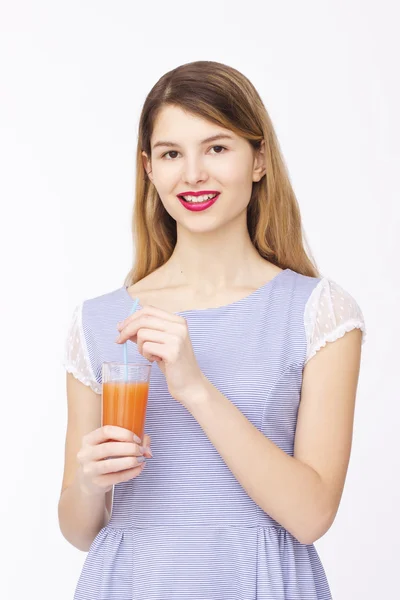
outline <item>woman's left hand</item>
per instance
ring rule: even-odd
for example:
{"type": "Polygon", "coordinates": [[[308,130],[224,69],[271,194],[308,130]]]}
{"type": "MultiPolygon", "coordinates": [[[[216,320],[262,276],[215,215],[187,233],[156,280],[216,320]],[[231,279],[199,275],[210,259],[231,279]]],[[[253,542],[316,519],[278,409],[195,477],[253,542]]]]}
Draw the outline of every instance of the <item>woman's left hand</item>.
{"type": "Polygon", "coordinates": [[[156,361],[166,378],[170,394],[178,401],[184,405],[196,391],[200,389],[204,381],[204,376],[196,360],[190,338],[186,320],[182,317],[149,305],[139,310],[118,324],[117,328],[120,334],[116,341],[121,344],[129,340],[137,344],[139,353],[150,362],[156,361]]]}

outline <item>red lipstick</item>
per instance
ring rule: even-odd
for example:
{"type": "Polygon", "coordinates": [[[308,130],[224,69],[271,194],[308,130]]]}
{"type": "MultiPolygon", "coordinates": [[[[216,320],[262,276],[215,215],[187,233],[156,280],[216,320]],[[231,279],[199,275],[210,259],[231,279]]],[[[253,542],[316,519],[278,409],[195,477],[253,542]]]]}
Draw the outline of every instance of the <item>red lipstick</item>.
{"type": "Polygon", "coordinates": [[[183,206],[188,210],[195,212],[204,211],[215,203],[219,197],[220,192],[213,190],[204,190],[195,192],[190,191],[179,194],[177,196],[183,206]],[[204,195],[211,195],[212,193],[216,196],[210,199],[203,202],[189,202],[184,199],[183,196],[192,196],[196,197],[204,195]]]}

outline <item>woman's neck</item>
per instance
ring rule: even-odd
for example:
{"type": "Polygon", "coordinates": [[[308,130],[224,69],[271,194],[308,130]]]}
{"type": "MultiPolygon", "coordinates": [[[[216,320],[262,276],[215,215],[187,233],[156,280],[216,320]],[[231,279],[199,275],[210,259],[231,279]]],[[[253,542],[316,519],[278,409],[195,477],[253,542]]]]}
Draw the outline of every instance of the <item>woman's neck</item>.
{"type": "Polygon", "coordinates": [[[261,271],[265,271],[266,261],[261,257],[252,243],[247,230],[234,231],[226,228],[222,231],[211,232],[197,234],[186,230],[178,232],[178,240],[172,256],[163,267],[164,274],[172,286],[186,285],[191,288],[210,292],[243,285],[254,280],[261,271]]]}

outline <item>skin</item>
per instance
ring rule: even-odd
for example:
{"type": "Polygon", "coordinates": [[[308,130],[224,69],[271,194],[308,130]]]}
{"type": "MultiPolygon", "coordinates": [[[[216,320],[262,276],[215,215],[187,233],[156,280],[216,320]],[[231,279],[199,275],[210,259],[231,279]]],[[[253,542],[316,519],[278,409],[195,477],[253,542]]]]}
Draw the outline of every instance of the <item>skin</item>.
{"type": "Polygon", "coordinates": [[[253,182],[259,181],[265,173],[264,148],[257,154],[248,142],[230,131],[187,113],[176,107],[168,106],[162,110],[157,119],[152,138],[152,159],[143,152],[143,161],[150,179],[154,184],[167,211],[176,220],[178,240],[172,256],[167,263],[130,290],[134,294],[139,292],[144,301],[175,312],[187,308],[208,306],[211,300],[223,304],[247,295],[277,274],[280,269],[261,258],[251,242],[246,226],[246,213],[250,198],[253,182]],[[177,198],[179,192],[217,189],[221,194],[217,202],[206,211],[199,213],[190,212],[183,207],[177,198]],[[202,140],[219,133],[230,135],[233,140],[223,139],[201,145],[202,140]],[[173,141],[178,143],[172,147],[154,147],[158,141],[173,141]],[[177,304],[170,303],[175,296],[177,304]]]}
{"type": "Polygon", "coordinates": [[[165,376],[171,395],[192,414],[237,480],[253,500],[302,543],[311,544],[328,530],[336,515],[343,489],[350,455],[355,402],[361,355],[361,332],[356,328],[322,349],[306,364],[304,371],[293,458],[286,454],[259,431],[202,373],[196,360],[185,319],[175,312],[225,305],[246,296],[275,276],[280,270],[261,258],[251,243],[246,226],[246,211],[253,181],[258,181],[265,173],[263,147],[257,154],[247,141],[217,126],[169,105],[158,115],[152,138],[152,157],[143,154],[144,166],[166,209],[177,222],[178,241],[171,259],[159,269],[130,288],[132,296],[138,297],[142,309],[119,324],[117,343],[132,340],[146,359],[156,362],[165,376]],[[186,210],[175,196],[179,193],[205,189],[220,190],[221,195],[218,201],[204,213],[193,213],[186,210]],[[200,140],[220,132],[229,133],[234,139],[202,144],[200,140]],[[161,140],[176,142],[173,147],[154,148],[155,143],[161,140]],[[227,147],[227,152],[218,152],[215,143],[227,147]],[[161,155],[172,150],[168,158],[161,155]]]}

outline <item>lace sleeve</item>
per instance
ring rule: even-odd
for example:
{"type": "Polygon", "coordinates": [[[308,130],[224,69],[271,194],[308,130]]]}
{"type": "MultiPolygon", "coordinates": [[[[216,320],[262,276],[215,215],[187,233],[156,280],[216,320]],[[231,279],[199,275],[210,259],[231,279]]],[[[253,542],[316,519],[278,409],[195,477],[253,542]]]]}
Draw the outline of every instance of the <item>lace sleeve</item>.
{"type": "Polygon", "coordinates": [[[329,342],[333,342],[355,328],[359,328],[362,332],[362,344],[366,338],[366,331],[364,319],[362,312],[354,298],[337,284],[327,278],[323,278],[314,289],[306,305],[304,319],[307,342],[307,352],[305,364],[323,347],[329,342]]]}
{"type": "Polygon", "coordinates": [[[101,386],[96,380],[91,365],[87,350],[84,334],[82,327],[82,310],[83,304],[79,304],[74,310],[71,322],[69,328],[64,350],[64,357],[63,364],[67,371],[80,381],[91,388],[96,394],[101,394],[101,386]]]}

